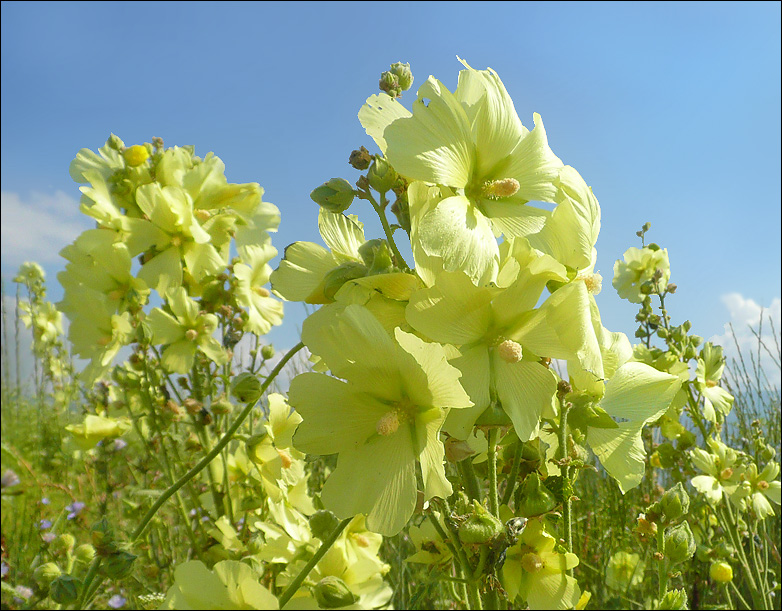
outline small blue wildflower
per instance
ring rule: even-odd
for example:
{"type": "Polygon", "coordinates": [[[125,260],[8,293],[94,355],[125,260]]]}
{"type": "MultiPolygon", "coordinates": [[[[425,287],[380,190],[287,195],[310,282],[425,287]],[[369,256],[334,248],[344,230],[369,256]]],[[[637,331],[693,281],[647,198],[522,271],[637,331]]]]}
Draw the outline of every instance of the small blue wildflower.
{"type": "Polygon", "coordinates": [[[40,530],[47,530],[51,528],[52,527],[52,523],[50,520],[46,519],[41,519],[38,524],[39,531],[40,530]]]}
{"type": "Polygon", "coordinates": [[[75,501],[69,505],[65,509],[70,512],[67,516],[67,520],[72,520],[79,515],[86,505],[83,502],[75,501]]]}
{"type": "Polygon", "coordinates": [[[119,595],[114,595],[109,599],[107,603],[110,608],[115,609],[119,609],[126,605],[127,599],[119,595]]]}

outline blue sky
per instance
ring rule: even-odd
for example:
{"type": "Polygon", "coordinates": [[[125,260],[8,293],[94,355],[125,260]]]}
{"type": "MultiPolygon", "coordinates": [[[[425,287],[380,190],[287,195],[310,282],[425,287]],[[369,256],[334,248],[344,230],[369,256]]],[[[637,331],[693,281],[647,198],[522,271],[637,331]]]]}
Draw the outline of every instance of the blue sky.
{"type": "MultiPolygon", "coordinates": [[[[502,78],[525,125],[532,127],[532,112],[541,113],[553,152],[580,172],[601,202],[603,219],[597,268],[607,279],[598,300],[606,327],[633,335],[635,307],[620,300],[610,285],[613,262],[630,246],[639,245],[634,233],[646,220],[652,223],[651,239],[668,249],[678,291],[670,304],[675,323],[690,317],[695,332],[707,337],[720,335],[729,320],[740,328],[756,319],[760,306],[772,308],[780,319],[780,3],[422,3],[330,3],[2,2],[2,274],[6,283],[22,260],[39,259],[52,279],[62,265],[55,253],[90,223],[78,213],[79,191],[68,175],[68,164],[81,147],[98,148],[112,131],[129,144],[161,136],[168,145],[194,144],[199,155],[212,150],[226,162],[229,181],[259,182],[282,213],[282,224],[273,241],[279,250],[296,240],[318,241],[315,206],[308,193],[331,176],[358,177],[346,161],[351,150],[363,145],[376,150],[355,117],[365,98],[376,92],[380,72],[396,61],[409,61],[416,79],[414,91],[431,73],[453,90],[460,67],[457,54],[476,68],[493,67],[502,78]]],[[[290,303],[287,324],[270,335],[280,349],[294,344],[303,316],[302,306],[290,303]]],[[[358,209],[371,235],[381,231],[366,209],[358,209]]],[[[401,98],[409,107],[413,94],[401,98]]]]}

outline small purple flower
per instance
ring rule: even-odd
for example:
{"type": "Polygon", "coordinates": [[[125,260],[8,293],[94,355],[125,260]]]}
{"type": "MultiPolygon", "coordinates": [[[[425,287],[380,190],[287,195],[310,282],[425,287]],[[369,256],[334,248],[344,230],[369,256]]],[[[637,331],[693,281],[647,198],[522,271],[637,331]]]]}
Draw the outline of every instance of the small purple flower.
{"type": "Polygon", "coordinates": [[[114,440],[114,442],[113,447],[114,451],[120,451],[124,449],[128,445],[126,441],[118,438],[114,440]]]}
{"type": "Polygon", "coordinates": [[[50,520],[46,519],[41,519],[38,524],[39,531],[40,530],[47,530],[51,528],[52,527],[52,523],[50,520]]]}
{"type": "Polygon", "coordinates": [[[125,598],[120,595],[113,595],[108,601],[108,606],[113,609],[119,609],[123,607],[127,602],[126,598],[125,598]]]}
{"type": "Polygon", "coordinates": [[[46,505],[46,506],[50,505],[50,501],[48,497],[42,497],[40,501],[38,502],[42,505],[46,505]]]}
{"type": "Polygon", "coordinates": [[[41,537],[43,541],[47,543],[47,544],[52,542],[56,537],[56,534],[52,532],[46,532],[48,533],[44,533],[41,537]]]}
{"type": "Polygon", "coordinates": [[[2,474],[2,476],[0,479],[0,487],[3,489],[14,486],[19,484],[21,480],[15,472],[9,469],[2,474]]]}
{"type": "Polygon", "coordinates": [[[67,520],[72,520],[76,518],[86,506],[84,502],[75,501],[69,505],[65,509],[70,512],[67,516],[67,520]]]}
{"type": "Polygon", "coordinates": [[[31,588],[21,585],[16,585],[15,592],[18,597],[24,600],[28,600],[33,595],[33,591],[31,588]]]}
{"type": "Polygon", "coordinates": [[[5,579],[8,574],[10,570],[10,569],[9,565],[5,562],[3,560],[0,564],[0,578],[5,579]]]}

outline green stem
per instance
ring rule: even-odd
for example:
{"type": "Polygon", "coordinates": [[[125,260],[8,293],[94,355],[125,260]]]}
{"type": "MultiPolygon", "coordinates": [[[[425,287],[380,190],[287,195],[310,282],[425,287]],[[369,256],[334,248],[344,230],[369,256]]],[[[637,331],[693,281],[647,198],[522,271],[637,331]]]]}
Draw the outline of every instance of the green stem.
{"type": "Polygon", "coordinates": [[[447,500],[441,499],[443,517],[443,521],[448,532],[448,536],[453,543],[452,548],[452,553],[455,552],[455,557],[462,571],[463,576],[468,580],[467,586],[468,602],[471,609],[482,609],[482,604],[478,585],[475,581],[471,579],[472,573],[469,562],[467,558],[456,530],[450,520],[451,510],[447,500]]]}
{"type": "Polygon", "coordinates": [[[471,458],[468,458],[457,463],[458,467],[461,472],[465,491],[471,500],[480,500],[481,496],[481,488],[474,470],[471,458]]]}
{"type": "MultiPolygon", "coordinates": [[[[264,393],[287,363],[297,352],[303,348],[304,344],[300,342],[284,355],[276,366],[269,374],[261,386],[258,400],[248,404],[231,425],[220,440],[207,455],[162,494],[144,516],[141,523],[131,535],[130,542],[135,542],[143,533],[157,512],[164,503],[209,464],[231,440],[234,434],[245,420],[251,413],[264,393]]],[[[83,586],[85,595],[89,591],[97,573],[101,561],[101,557],[96,557],[91,566],[83,586]]],[[[86,604],[89,599],[83,596],[77,608],[84,609],[86,604]]],[[[101,584],[99,580],[95,588],[101,584]]]]}
{"type": "MultiPolygon", "coordinates": [[[[220,440],[203,459],[178,480],[173,486],[163,493],[143,518],[141,523],[134,532],[130,540],[134,541],[139,538],[157,511],[165,502],[169,498],[209,464],[231,440],[234,434],[256,406],[260,399],[248,404],[235,420],[220,440]]],[[[285,365],[304,345],[300,342],[285,355],[270,373],[260,388],[261,397],[285,365]]]]}
{"type": "Polygon", "coordinates": [[[661,601],[667,591],[668,571],[668,561],[664,554],[664,538],[665,528],[659,528],[657,535],[657,547],[658,553],[663,556],[658,561],[658,597],[661,601]]]}
{"type": "Polygon", "coordinates": [[[501,501],[501,505],[509,505],[511,499],[517,482],[516,482],[519,473],[523,447],[520,441],[516,445],[516,449],[514,456],[511,472],[509,477],[506,481],[506,488],[501,501]]]}
{"type": "Polygon", "coordinates": [[[377,202],[368,190],[362,193],[372,205],[379,217],[388,242],[394,256],[396,264],[405,271],[410,271],[410,269],[397,247],[393,238],[393,232],[389,224],[386,216],[385,209],[388,203],[385,194],[381,194],[381,202],[379,205],[377,202]]]}
{"type": "Polygon", "coordinates": [[[488,432],[488,449],[489,501],[489,507],[491,512],[495,517],[499,517],[499,507],[497,483],[497,451],[496,453],[498,436],[499,430],[495,427],[491,427],[488,432]]]}
{"type": "Polygon", "coordinates": [[[296,577],[288,586],[279,598],[279,607],[283,608],[284,606],[296,592],[312,570],[335,542],[345,528],[353,518],[347,518],[342,521],[322,544],[314,555],[296,577]]]}
{"type": "MultiPolygon", "coordinates": [[[[745,607],[747,610],[753,609],[742,595],[733,581],[730,581],[729,584],[733,589],[737,597],[745,607]]],[[[729,598],[729,608],[734,608],[729,598]]],[[[726,587],[726,589],[726,595],[728,592],[726,587]]]]}
{"type": "MultiPolygon", "coordinates": [[[[563,537],[567,551],[572,553],[572,519],[571,510],[572,506],[571,499],[572,494],[570,479],[570,468],[563,464],[560,468],[562,473],[563,481],[563,537]]],[[[567,445],[568,441],[567,434],[567,419],[570,408],[570,404],[562,398],[560,400],[560,423],[558,432],[560,451],[560,458],[564,461],[568,456],[567,445]]]]}

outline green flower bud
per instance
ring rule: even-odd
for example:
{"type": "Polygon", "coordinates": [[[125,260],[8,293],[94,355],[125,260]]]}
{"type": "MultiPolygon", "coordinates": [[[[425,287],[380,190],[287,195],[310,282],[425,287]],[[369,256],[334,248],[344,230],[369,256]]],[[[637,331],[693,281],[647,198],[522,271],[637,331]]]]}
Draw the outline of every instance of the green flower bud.
{"type": "Polygon", "coordinates": [[[37,567],[33,573],[33,577],[37,584],[42,588],[46,588],[56,579],[62,574],[61,570],[54,562],[48,562],[37,567]]]}
{"type": "Polygon", "coordinates": [[[233,411],[233,406],[224,394],[219,397],[211,404],[211,408],[214,414],[223,415],[229,414],[233,411]]]}
{"type": "Polygon", "coordinates": [[[694,554],[696,549],[696,545],[693,534],[687,521],[670,528],[665,532],[664,545],[664,550],[665,554],[673,565],[682,563],[690,559],[694,554]]]}
{"type": "Polygon", "coordinates": [[[74,555],[76,561],[85,564],[89,564],[94,558],[96,553],[95,549],[92,545],[88,544],[83,544],[75,548],[74,555]]]}
{"type": "Polygon", "coordinates": [[[310,196],[312,200],[325,209],[330,212],[337,213],[341,213],[347,210],[350,206],[355,196],[355,192],[352,186],[347,180],[340,178],[333,178],[328,181],[311,192],[310,196]]]}
{"type": "Polygon", "coordinates": [[[318,510],[309,519],[309,524],[313,535],[321,540],[325,540],[338,527],[340,522],[336,515],[330,511],[326,510],[318,510]]]}
{"type": "Polygon", "coordinates": [[[116,150],[121,152],[125,147],[124,143],[119,137],[112,133],[108,139],[106,144],[112,149],[116,150]]]}
{"type": "Polygon", "coordinates": [[[255,375],[249,372],[243,372],[236,376],[233,381],[231,387],[231,395],[242,403],[251,403],[257,401],[261,396],[261,382],[255,375]]]}
{"type": "Polygon", "coordinates": [[[651,243],[646,247],[649,249],[653,251],[659,251],[660,249],[659,245],[658,245],[655,243],[651,243]]]}
{"type": "Polygon", "coordinates": [[[646,281],[641,284],[640,289],[640,293],[644,295],[648,295],[654,292],[655,286],[654,282],[650,281],[646,281]]]}
{"type": "Polygon", "coordinates": [[[362,145],[360,148],[351,152],[349,159],[349,164],[357,170],[366,170],[369,166],[372,160],[372,157],[368,150],[362,145]]]}
{"type": "Polygon", "coordinates": [[[71,553],[73,551],[75,544],[75,537],[69,533],[65,533],[58,536],[52,541],[49,548],[52,553],[56,555],[63,555],[71,553]]]}
{"type": "Polygon", "coordinates": [[[520,488],[520,498],[519,513],[523,516],[528,518],[541,515],[551,511],[556,507],[557,502],[554,496],[541,482],[537,472],[533,472],[526,477],[520,488]]]}
{"type": "Polygon", "coordinates": [[[684,589],[677,589],[666,592],[659,604],[658,609],[663,610],[688,610],[687,596],[684,589]]]}
{"type": "Polygon", "coordinates": [[[264,345],[261,349],[261,354],[263,359],[267,360],[273,358],[275,351],[274,346],[270,344],[268,345],[264,345]]]}
{"type": "Polygon", "coordinates": [[[680,435],[677,441],[677,450],[682,451],[695,445],[696,441],[695,435],[690,431],[685,429],[680,435]]]}
{"type": "Polygon", "coordinates": [[[381,75],[379,82],[379,86],[380,90],[385,92],[390,96],[394,98],[401,96],[402,89],[401,89],[398,76],[389,71],[385,71],[381,75]]]}
{"type": "Polygon", "coordinates": [[[477,501],[473,500],[472,507],[472,512],[463,523],[459,526],[458,531],[459,538],[463,544],[484,544],[503,532],[504,526],[499,520],[490,513],[477,501]]]}
{"type": "Polygon", "coordinates": [[[314,589],[314,594],[320,608],[329,609],[343,607],[354,604],[359,598],[348,587],[343,580],[334,576],[327,576],[320,580],[314,589]]]}
{"type": "Polygon", "coordinates": [[[339,290],[347,282],[359,278],[365,277],[369,271],[365,265],[354,261],[349,261],[340,265],[332,270],[325,276],[323,284],[323,293],[326,298],[333,301],[336,294],[339,290]]]}
{"type": "Polygon", "coordinates": [[[664,518],[669,522],[677,520],[687,514],[689,508],[690,498],[680,481],[667,491],[660,500],[660,504],[664,518]]]}
{"type": "Polygon", "coordinates": [[[121,579],[127,576],[132,572],[133,564],[137,556],[126,551],[118,551],[106,558],[101,565],[101,571],[107,576],[114,579],[121,579]]]}
{"type": "Polygon", "coordinates": [[[727,583],[733,580],[733,571],[731,565],[723,561],[719,561],[713,563],[710,567],[709,574],[712,580],[722,583],[727,583]]]}
{"type": "Polygon", "coordinates": [[[59,575],[50,585],[49,594],[53,601],[58,604],[68,604],[76,602],[79,596],[79,592],[82,585],[80,581],[69,575],[59,575]]]}
{"type": "Polygon", "coordinates": [[[359,247],[358,251],[364,262],[369,269],[369,274],[372,275],[380,273],[389,273],[393,268],[393,263],[392,254],[387,242],[382,239],[374,239],[366,242],[359,247]]]}
{"type": "Polygon", "coordinates": [[[370,186],[379,193],[385,193],[393,187],[398,178],[397,174],[394,170],[383,157],[376,157],[369,169],[367,176],[370,186]]]}
{"type": "Polygon", "coordinates": [[[402,91],[406,91],[410,89],[414,80],[409,63],[396,62],[390,66],[390,72],[396,76],[397,76],[399,87],[402,91]]]}
{"type": "Polygon", "coordinates": [[[668,330],[663,327],[661,327],[657,329],[657,336],[662,339],[668,338],[669,334],[668,330]]]}

